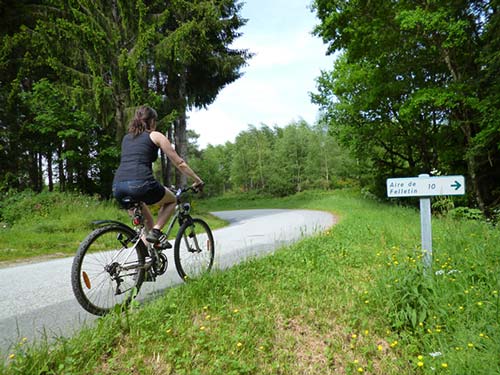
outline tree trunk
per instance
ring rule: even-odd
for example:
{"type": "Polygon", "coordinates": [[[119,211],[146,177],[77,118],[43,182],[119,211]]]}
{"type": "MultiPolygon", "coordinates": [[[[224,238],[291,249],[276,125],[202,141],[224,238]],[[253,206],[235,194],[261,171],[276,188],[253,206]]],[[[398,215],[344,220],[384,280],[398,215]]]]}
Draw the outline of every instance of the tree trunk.
{"type": "Polygon", "coordinates": [[[50,150],[47,155],[47,165],[48,185],[48,189],[51,193],[53,190],[53,172],[52,161],[53,163],[52,153],[50,150]]]}
{"type": "Polygon", "coordinates": [[[62,150],[60,146],[57,151],[58,155],[58,169],[59,187],[59,191],[63,193],[66,189],[66,180],[64,170],[64,165],[62,157],[62,150]]]}
{"type": "Polygon", "coordinates": [[[486,206],[484,202],[483,196],[478,179],[477,173],[476,172],[478,168],[475,156],[471,150],[472,140],[472,135],[471,124],[467,123],[462,126],[462,130],[465,136],[466,140],[466,145],[467,149],[466,156],[466,160],[469,174],[471,179],[472,185],[475,195],[476,201],[481,211],[486,215],[486,206]]]}
{"type": "MultiPolygon", "coordinates": [[[[184,159],[187,163],[187,148],[186,125],[186,115],[185,110],[182,112],[174,123],[175,125],[175,145],[176,151],[182,159],[184,159]]],[[[175,172],[176,178],[176,183],[178,187],[187,185],[187,177],[182,174],[177,168],[175,172]]]]}
{"type": "MultiPolygon", "coordinates": [[[[184,72],[183,74],[179,74],[177,85],[174,84],[173,94],[176,96],[174,101],[176,110],[178,111],[178,117],[174,122],[175,149],[179,156],[187,162],[187,140],[186,131],[187,127],[186,120],[186,73],[184,72]]],[[[178,187],[187,185],[187,177],[182,174],[178,169],[175,170],[176,184],[178,187]]]]}

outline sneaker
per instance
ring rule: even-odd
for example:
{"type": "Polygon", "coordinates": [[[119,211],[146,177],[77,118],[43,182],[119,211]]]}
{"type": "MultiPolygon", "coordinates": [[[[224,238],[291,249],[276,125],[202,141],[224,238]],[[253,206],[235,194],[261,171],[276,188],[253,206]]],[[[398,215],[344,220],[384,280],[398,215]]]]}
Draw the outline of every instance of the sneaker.
{"type": "Polygon", "coordinates": [[[155,228],[154,228],[147,234],[146,239],[147,241],[154,244],[155,248],[162,250],[166,249],[170,249],[172,246],[168,241],[165,235],[159,230],[155,228]]]}

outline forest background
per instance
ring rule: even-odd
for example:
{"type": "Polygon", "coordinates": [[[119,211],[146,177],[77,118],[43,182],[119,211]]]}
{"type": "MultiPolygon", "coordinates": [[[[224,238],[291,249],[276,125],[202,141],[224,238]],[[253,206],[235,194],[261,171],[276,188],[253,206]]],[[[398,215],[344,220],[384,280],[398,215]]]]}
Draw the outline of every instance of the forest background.
{"type": "MultiPolygon", "coordinates": [[[[1,0],[0,9],[0,190],[5,198],[23,190],[76,191],[106,198],[110,196],[113,173],[118,164],[121,140],[136,106],[146,103],[156,108],[160,116],[159,127],[172,141],[178,151],[206,181],[208,196],[238,191],[281,196],[312,188],[329,189],[355,185],[381,198],[385,196],[385,180],[389,177],[416,176],[421,173],[466,175],[467,195],[458,203],[481,211],[485,216],[498,216],[500,204],[500,59],[499,1],[431,0],[422,1],[316,0],[310,4],[319,21],[314,33],[328,45],[328,52],[340,54],[330,72],[325,70],[317,80],[317,92],[310,96],[323,113],[315,125],[300,121],[285,126],[252,125],[232,142],[199,150],[194,133],[187,130],[187,110],[209,106],[224,87],[239,78],[253,51],[231,48],[246,20],[239,14],[244,3],[233,0],[122,1],[58,0],[19,1],[1,0]]],[[[158,176],[167,186],[186,183],[163,156],[156,167],[158,176]]]]}

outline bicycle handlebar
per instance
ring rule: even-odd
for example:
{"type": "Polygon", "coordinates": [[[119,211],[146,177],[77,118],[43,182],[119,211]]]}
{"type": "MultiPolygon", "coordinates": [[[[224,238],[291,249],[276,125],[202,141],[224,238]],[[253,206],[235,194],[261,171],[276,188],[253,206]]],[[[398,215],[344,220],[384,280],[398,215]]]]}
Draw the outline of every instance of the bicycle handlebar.
{"type": "Polygon", "coordinates": [[[176,192],[176,197],[178,198],[183,194],[187,192],[192,191],[195,193],[199,193],[202,191],[204,184],[199,184],[201,185],[194,186],[190,186],[182,188],[179,188],[176,192]]]}

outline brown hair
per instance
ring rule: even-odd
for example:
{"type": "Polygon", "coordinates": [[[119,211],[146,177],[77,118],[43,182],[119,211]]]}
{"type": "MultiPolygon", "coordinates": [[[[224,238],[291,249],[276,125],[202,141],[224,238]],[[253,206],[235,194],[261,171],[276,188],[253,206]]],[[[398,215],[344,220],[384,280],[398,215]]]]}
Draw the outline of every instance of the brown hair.
{"type": "Polygon", "coordinates": [[[132,120],[129,125],[128,132],[136,136],[146,131],[155,130],[152,127],[154,122],[157,118],[157,113],[152,107],[145,106],[138,107],[132,120]]]}

